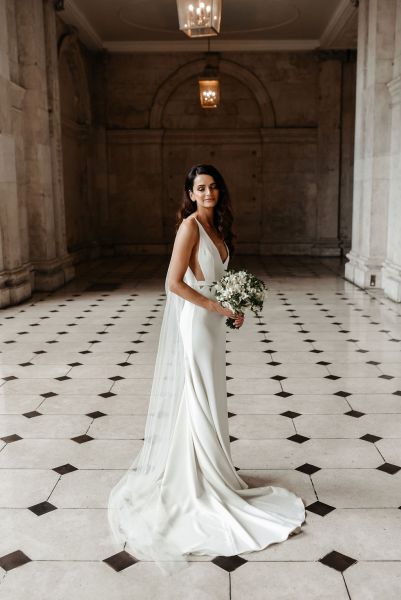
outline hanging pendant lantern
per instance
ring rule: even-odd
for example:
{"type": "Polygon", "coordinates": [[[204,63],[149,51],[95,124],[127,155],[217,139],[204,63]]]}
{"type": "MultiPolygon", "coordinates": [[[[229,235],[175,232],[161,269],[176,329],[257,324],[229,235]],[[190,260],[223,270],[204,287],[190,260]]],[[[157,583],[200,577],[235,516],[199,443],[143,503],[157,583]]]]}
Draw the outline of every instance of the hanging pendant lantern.
{"type": "Polygon", "coordinates": [[[194,38],[218,35],[220,31],[221,13],[221,0],[177,0],[177,4],[179,23],[179,28],[189,37],[194,38]]]}
{"type": "MultiPolygon", "coordinates": [[[[206,66],[198,79],[200,100],[201,107],[207,109],[219,107],[220,97],[220,84],[218,75],[219,73],[218,67],[219,59],[219,53],[214,53],[209,51],[206,56],[206,66]]],[[[208,40],[208,46],[210,50],[210,40],[208,40]]]]}
{"type": "Polygon", "coordinates": [[[200,99],[201,107],[206,109],[215,108],[219,107],[220,95],[220,87],[218,78],[210,79],[208,78],[206,79],[201,76],[199,79],[199,87],[200,99]]]}

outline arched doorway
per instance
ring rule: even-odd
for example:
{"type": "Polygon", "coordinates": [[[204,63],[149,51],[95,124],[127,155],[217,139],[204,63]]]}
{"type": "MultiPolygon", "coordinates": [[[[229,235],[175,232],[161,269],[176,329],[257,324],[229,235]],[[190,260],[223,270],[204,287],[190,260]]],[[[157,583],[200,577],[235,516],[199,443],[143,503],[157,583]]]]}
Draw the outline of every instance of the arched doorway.
{"type": "Polygon", "coordinates": [[[275,121],[273,108],[269,95],[258,79],[246,69],[231,61],[221,60],[219,66],[222,93],[220,107],[216,110],[205,110],[200,107],[198,99],[198,77],[205,65],[205,61],[199,60],[185,65],[164,82],[155,97],[150,117],[150,128],[163,129],[162,144],[162,196],[165,233],[173,231],[175,212],[181,196],[184,176],[191,166],[198,163],[212,163],[222,172],[231,194],[237,234],[243,250],[253,247],[259,237],[262,218],[263,196],[263,151],[261,129],[274,127],[275,121]]]}

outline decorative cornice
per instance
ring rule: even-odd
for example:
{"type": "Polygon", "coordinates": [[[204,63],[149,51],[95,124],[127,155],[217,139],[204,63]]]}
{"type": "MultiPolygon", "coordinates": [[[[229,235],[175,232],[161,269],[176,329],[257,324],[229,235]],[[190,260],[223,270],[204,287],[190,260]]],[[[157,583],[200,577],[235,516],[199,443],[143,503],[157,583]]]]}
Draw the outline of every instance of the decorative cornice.
{"type": "Polygon", "coordinates": [[[58,13],[64,22],[75,27],[78,31],[80,37],[85,44],[90,48],[98,50],[103,48],[103,44],[101,38],[77,6],[74,0],[65,0],[63,12],[58,13]]]}
{"type": "MultiPolygon", "coordinates": [[[[213,39],[210,44],[211,51],[220,52],[240,52],[293,51],[309,51],[314,50],[319,47],[319,40],[231,40],[213,39]]],[[[113,53],[153,53],[176,52],[204,52],[208,51],[208,45],[207,40],[185,40],[168,42],[160,41],[143,41],[139,42],[129,41],[105,41],[103,45],[106,50],[113,53]]]]}
{"type": "Polygon", "coordinates": [[[320,39],[319,45],[323,48],[327,48],[336,47],[336,40],[340,37],[344,30],[349,24],[350,21],[355,18],[355,14],[358,8],[359,2],[354,0],[342,0],[323,33],[320,39]]]}

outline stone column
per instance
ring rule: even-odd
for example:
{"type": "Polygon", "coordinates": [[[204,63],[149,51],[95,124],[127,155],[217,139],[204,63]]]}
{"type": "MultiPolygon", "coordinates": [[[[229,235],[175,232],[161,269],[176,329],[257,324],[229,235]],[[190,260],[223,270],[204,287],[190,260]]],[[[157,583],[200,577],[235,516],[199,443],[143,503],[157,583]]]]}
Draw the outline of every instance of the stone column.
{"type": "Polygon", "coordinates": [[[16,134],[24,94],[24,90],[11,80],[12,61],[16,58],[10,56],[10,49],[12,45],[13,17],[12,4],[4,0],[0,0],[0,307],[15,304],[30,296],[31,290],[30,271],[24,247],[22,236],[25,228],[25,224],[22,199],[19,194],[18,177],[18,160],[22,158],[19,153],[20,147],[16,134]]]}
{"type": "Polygon", "coordinates": [[[383,288],[386,295],[397,302],[401,302],[401,0],[397,1],[397,7],[395,52],[394,69],[394,78],[388,83],[391,99],[391,128],[392,132],[391,149],[391,163],[390,170],[391,176],[388,212],[388,223],[387,256],[382,269],[382,276],[383,288]]]}
{"type": "Polygon", "coordinates": [[[15,4],[19,58],[20,80],[26,91],[23,104],[25,149],[26,187],[29,228],[29,253],[34,275],[34,289],[39,290],[52,290],[60,286],[73,277],[73,269],[66,251],[65,241],[64,218],[61,178],[59,111],[56,59],[56,42],[53,9],[49,1],[25,0],[15,4]]]}
{"type": "Polygon", "coordinates": [[[397,0],[361,0],[359,6],[356,114],[354,181],[352,245],[352,250],[347,256],[349,260],[345,268],[345,278],[363,288],[373,285],[381,287],[381,268],[386,256],[388,239],[387,235],[390,185],[391,125],[390,94],[387,84],[393,77],[393,67],[396,13],[397,0]]]}
{"type": "Polygon", "coordinates": [[[320,62],[319,67],[318,137],[317,156],[317,169],[318,193],[316,251],[317,255],[340,255],[339,238],[339,205],[340,165],[340,140],[342,77],[342,53],[328,52],[319,53],[320,62]]]}

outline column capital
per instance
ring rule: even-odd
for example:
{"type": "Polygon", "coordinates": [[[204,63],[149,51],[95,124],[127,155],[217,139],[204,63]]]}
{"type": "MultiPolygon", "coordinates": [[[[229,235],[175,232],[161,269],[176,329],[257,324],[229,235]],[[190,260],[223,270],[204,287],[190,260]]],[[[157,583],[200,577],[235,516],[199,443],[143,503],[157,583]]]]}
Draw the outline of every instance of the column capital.
{"type": "Polygon", "coordinates": [[[392,101],[392,104],[397,104],[401,102],[401,76],[398,76],[395,78],[387,84],[391,97],[392,101]]]}

